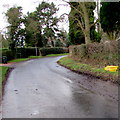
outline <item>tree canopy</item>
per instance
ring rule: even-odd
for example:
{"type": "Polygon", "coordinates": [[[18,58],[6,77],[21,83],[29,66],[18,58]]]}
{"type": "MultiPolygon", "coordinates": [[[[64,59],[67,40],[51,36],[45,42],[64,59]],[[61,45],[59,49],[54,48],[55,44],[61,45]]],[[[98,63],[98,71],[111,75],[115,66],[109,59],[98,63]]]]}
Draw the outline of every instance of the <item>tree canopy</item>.
{"type": "Polygon", "coordinates": [[[8,10],[6,14],[9,25],[8,28],[8,38],[10,42],[10,48],[13,49],[18,46],[26,46],[39,47],[53,46],[55,45],[55,40],[59,38],[58,34],[57,33],[61,32],[60,31],[58,27],[58,23],[60,20],[61,19],[57,17],[56,14],[58,10],[54,4],[52,3],[43,2],[39,4],[37,8],[36,6],[36,10],[30,13],[28,11],[27,15],[24,16],[22,12],[22,8],[20,7],[13,7],[9,9],[8,10]]]}
{"type": "Polygon", "coordinates": [[[21,43],[21,39],[18,38],[21,36],[19,36],[21,32],[20,33],[21,29],[22,18],[22,14],[21,10],[22,12],[22,7],[13,7],[9,9],[8,10],[6,14],[9,25],[8,28],[8,34],[9,44],[11,45],[9,45],[11,49],[14,49],[16,45],[17,46],[20,41],[21,43]]]}
{"type": "Polygon", "coordinates": [[[120,2],[105,2],[101,3],[102,5],[102,6],[100,10],[100,20],[101,26],[104,32],[106,32],[109,38],[109,39],[113,40],[117,39],[120,35],[120,2]]]}
{"type": "Polygon", "coordinates": [[[55,15],[58,10],[54,4],[53,5],[53,1],[50,5],[50,3],[42,2],[41,5],[40,3],[36,9],[36,11],[39,23],[40,23],[41,29],[43,31],[41,31],[44,38],[43,37],[43,42],[44,46],[46,46],[48,41],[48,40],[52,42],[53,41],[55,37],[55,33],[58,29],[57,24],[59,21],[59,17],[58,19],[55,15]]]}

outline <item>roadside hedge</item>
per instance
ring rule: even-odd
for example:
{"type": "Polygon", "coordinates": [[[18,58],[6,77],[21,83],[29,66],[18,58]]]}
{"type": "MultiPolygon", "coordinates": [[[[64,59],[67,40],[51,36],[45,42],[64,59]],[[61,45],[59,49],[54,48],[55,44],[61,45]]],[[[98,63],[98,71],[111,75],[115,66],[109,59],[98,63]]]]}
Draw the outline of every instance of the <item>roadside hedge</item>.
{"type": "MultiPolygon", "coordinates": [[[[36,56],[36,52],[35,48],[18,48],[14,50],[13,51],[9,49],[0,49],[0,63],[2,63],[2,56],[7,56],[7,59],[8,61],[16,58],[26,58],[30,56],[36,56]]],[[[38,57],[39,55],[39,49],[37,49],[38,57]]]]}
{"type": "Polygon", "coordinates": [[[45,56],[49,54],[55,54],[68,53],[69,52],[68,48],[59,47],[55,47],[53,48],[40,48],[39,51],[41,56],[45,56]]]}
{"type": "MultiPolygon", "coordinates": [[[[15,52],[16,54],[16,58],[26,58],[30,56],[36,56],[36,48],[17,48],[17,52],[15,52]]],[[[39,48],[37,48],[37,56],[39,56],[39,48]]]]}
{"type": "Polygon", "coordinates": [[[1,57],[0,58],[0,63],[2,63],[2,56],[7,56],[7,59],[8,61],[14,59],[15,57],[15,53],[12,51],[8,49],[2,49],[4,50],[0,50],[1,57]]]}
{"type": "MultiPolygon", "coordinates": [[[[36,48],[18,48],[12,51],[8,49],[0,49],[0,63],[2,63],[2,56],[7,56],[7,59],[8,61],[16,58],[26,58],[30,56],[36,56],[36,48]]],[[[56,47],[54,48],[37,48],[37,56],[41,56],[40,55],[44,56],[50,54],[55,54],[68,53],[68,48],[60,47],[56,47]]]]}
{"type": "Polygon", "coordinates": [[[100,66],[113,65],[117,65],[117,66],[119,65],[120,51],[119,43],[120,41],[107,41],[104,43],[96,43],[84,44],[71,46],[69,47],[70,55],[73,58],[81,62],[88,63],[86,64],[91,64],[100,66]]]}

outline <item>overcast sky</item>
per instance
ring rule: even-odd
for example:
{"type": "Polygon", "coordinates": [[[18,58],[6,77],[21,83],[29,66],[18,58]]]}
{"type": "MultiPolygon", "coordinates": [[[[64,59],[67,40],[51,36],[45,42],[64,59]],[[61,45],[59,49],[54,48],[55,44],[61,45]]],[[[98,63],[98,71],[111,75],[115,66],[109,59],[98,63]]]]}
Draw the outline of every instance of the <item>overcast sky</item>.
{"type": "MultiPolygon", "coordinates": [[[[42,2],[43,0],[1,0],[0,3],[0,30],[6,30],[2,28],[5,28],[7,25],[7,21],[4,13],[11,7],[16,6],[21,6],[23,9],[23,14],[25,14],[29,11],[30,12],[34,11],[35,9],[38,5],[38,4],[42,2]]],[[[70,8],[66,3],[61,0],[45,0],[43,1],[51,2],[55,2],[53,3],[57,6],[55,7],[59,7],[59,10],[57,14],[59,16],[63,14],[64,13],[68,13],[70,12],[70,8]]],[[[62,27],[66,29],[67,31],[68,29],[68,23],[65,22],[63,23],[58,24],[60,25],[60,28],[62,28],[62,27]]]]}

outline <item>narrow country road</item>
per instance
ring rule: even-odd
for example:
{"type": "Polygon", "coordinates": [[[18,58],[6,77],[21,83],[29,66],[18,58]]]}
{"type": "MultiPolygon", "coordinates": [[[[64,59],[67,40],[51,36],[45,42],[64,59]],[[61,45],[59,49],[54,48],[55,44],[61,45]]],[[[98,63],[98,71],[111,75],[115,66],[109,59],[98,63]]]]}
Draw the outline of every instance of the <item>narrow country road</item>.
{"type": "Polygon", "coordinates": [[[11,73],[8,79],[7,83],[5,87],[5,93],[3,97],[2,106],[2,117],[5,118],[117,118],[118,116],[118,104],[117,97],[118,90],[117,86],[112,84],[109,82],[102,81],[98,79],[92,78],[84,75],[80,75],[73,72],[57,64],[56,61],[61,58],[59,57],[51,57],[47,58],[42,58],[28,61],[16,64],[15,68],[11,73]]]}

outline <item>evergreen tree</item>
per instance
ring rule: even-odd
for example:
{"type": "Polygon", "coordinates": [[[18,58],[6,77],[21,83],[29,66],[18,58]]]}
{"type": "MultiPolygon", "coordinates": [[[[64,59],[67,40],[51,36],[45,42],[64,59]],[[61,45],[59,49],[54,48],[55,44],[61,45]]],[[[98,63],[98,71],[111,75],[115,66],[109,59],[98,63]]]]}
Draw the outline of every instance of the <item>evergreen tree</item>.
{"type": "Polygon", "coordinates": [[[101,26],[104,32],[106,32],[110,40],[114,40],[118,38],[119,36],[120,38],[120,2],[105,2],[101,3],[102,5],[102,6],[100,10],[100,20],[101,26]]]}
{"type": "Polygon", "coordinates": [[[13,7],[9,9],[8,9],[6,14],[9,25],[8,28],[9,45],[10,49],[15,49],[13,48],[17,47],[17,43],[19,42],[19,33],[21,32],[19,32],[21,28],[22,18],[22,8],[20,7],[13,7]]]}
{"type": "Polygon", "coordinates": [[[42,34],[44,38],[42,39],[46,41],[43,41],[44,46],[46,46],[48,41],[54,42],[53,41],[55,38],[55,33],[58,29],[58,28],[57,24],[59,20],[55,15],[58,10],[53,3],[49,4],[51,3],[42,2],[36,9],[37,15],[38,20],[41,25],[42,33],[42,34]]]}

